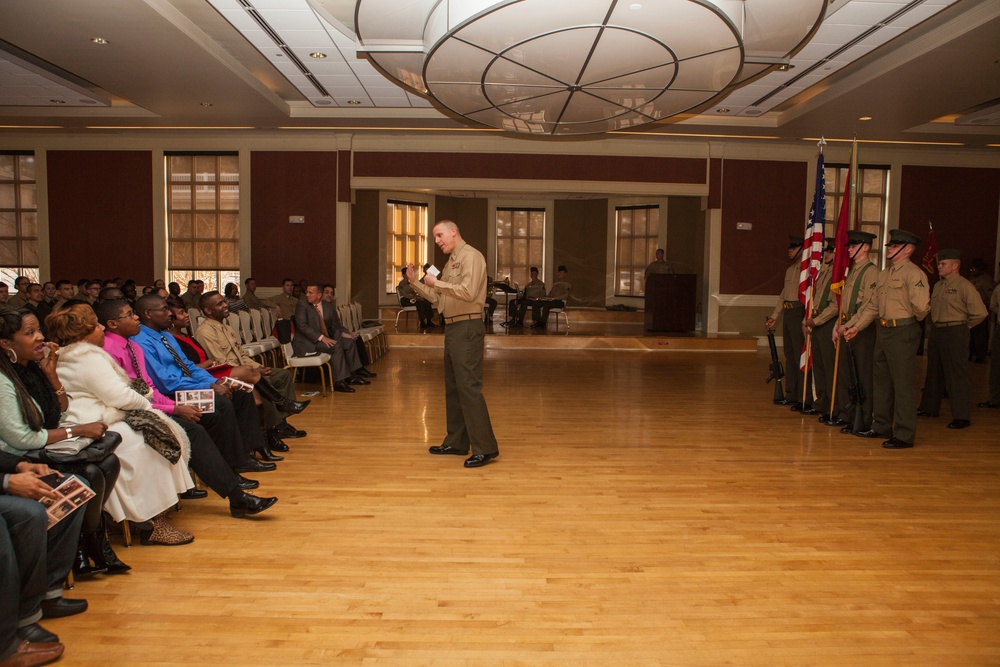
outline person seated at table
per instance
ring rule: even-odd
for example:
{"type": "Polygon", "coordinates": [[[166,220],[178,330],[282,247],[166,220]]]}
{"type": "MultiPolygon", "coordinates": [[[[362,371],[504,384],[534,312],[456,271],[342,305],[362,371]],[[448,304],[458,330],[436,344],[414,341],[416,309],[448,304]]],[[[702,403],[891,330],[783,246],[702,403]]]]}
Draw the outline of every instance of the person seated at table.
{"type": "Polygon", "coordinates": [[[534,322],[540,318],[539,306],[534,304],[533,301],[544,297],[546,292],[544,282],[539,279],[539,271],[537,267],[530,267],[530,278],[521,295],[508,305],[508,317],[515,326],[523,326],[525,313],[529,304],[533,306],[532,312],[534,322]]]}
{"type": "Polygon", "coordinates": [[[148,399],[134,390],[124,372],[103,349],[105,330],[91,307],[79,305],[53,313],[47,321],[52,339],[59,344],[57,374],[71,399],[64,419],[72,424],[98,419],[123,438],[115,453],[121,462],[121,471],[105,509],[115,521],[151,522],[151,528],[139,530],[142,544],[178,545],[194,540],[193,534],[176,529],[167,522],[166,513],[176,505],[178,495],[195,486],[188,470],[190,446],[184,431],[164,414],[152,408],[148,399]]]}
{"type": "Polygon", "coordinates": [[[419,323],[420,329],[435,328],[436,326],[432,321],[434,309],[432,304],[420,296],[405,277],[406,267],[401,267],[401,279],[397,285],[397,294],[401,307],[415,306],[418,314],[419,323]]]}
{"type": "Polygon", "coordinates": [[[519,310],[519,319],[523,325],[525,311],[529,302],[532,307],[533,328],[545,328],[550,311],[554,308],[564,308],[570,293],[571,286],[567,279],[568,271],[564,265],[560,265],[557,270],[555,282],[546,296],[528,300],[519,310]]]}

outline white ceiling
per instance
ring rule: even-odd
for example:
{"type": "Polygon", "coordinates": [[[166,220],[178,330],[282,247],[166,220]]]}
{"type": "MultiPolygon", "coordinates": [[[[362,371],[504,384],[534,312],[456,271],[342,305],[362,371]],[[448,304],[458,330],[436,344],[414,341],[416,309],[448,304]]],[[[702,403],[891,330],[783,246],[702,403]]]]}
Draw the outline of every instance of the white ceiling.
{"type": "MultiPolygon", "coordinates": [[[[393,85],[357,54],[353,29],[354,3],[350,0],[94,0],[68,3],[63,0],[0,0],[0,77],[0,126],[49,126],[64,131],[84,131],[89,127],[307,127],[452,128],[469,127],[415,94],[393,85]],[[94,37],[107,39],[106,46],[91,42],[94,37]],[[274,32],[267,32],[249,8],[274,32]]],[[[951,142],[976,146],[1000,142],[998,114],[982,110],[1000,102],[1000,0],[834,0],[824,22],[808,44],[792,58],[789,71],[773,71],[687,117],[647,125],[637,133],[721,134],[796,139],[820,135],[890,141],[951,142]],[[977,122],[954,121],[971,115],[977,122]]]]}

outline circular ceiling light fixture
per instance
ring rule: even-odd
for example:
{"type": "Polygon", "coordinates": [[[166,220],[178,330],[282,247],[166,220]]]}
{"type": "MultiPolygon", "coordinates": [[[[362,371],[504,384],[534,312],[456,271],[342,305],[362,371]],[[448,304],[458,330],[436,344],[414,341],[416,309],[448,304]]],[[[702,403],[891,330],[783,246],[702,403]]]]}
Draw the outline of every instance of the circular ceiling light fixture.
{"type": "Polygon", "coordinates": [[[574,0],[570,3],[555,3],[550,0],[465,0],[461,2],[377,0],[358,0],[355,17],[360,53],[393,82],[475,123],[518,133],[555,136],[593,134],[625,129],[668,118],[708,103],[781,63],[803,46],[823,19],[826,0],[660,0],[633,9],[637,4],[614,0],[574,0]]]}

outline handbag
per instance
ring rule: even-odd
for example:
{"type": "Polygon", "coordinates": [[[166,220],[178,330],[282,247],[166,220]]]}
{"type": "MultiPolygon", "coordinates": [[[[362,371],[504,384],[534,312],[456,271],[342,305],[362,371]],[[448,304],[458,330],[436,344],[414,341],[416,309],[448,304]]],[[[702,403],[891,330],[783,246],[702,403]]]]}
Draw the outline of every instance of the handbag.
{"type": "Polygon", "coordinates": [[[73,438],[51,443],[42,448],[25,452],[24,457],[32,463],[59,464],[72,463],[92,463],[101,461],[114,452],[122,441],[121,435],[113,431],[107,431],[102,438],[90,441],[90,438],[73,438]]]}
{"type": "Polygon", "coordinates": [[[124,421],[128,426],[141,435],[145,443],[166,459],[173,465],[181,458],[181,446],[177,438],[166,423],[161,419],[157,413],[150,410],[125,410],[124,415],[124,421]]]}

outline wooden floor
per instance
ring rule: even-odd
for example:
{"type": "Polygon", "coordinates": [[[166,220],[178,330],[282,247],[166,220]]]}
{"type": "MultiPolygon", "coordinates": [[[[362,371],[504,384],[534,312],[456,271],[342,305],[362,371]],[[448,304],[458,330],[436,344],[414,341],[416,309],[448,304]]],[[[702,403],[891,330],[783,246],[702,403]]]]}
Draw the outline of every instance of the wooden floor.
{"type": "MultiPolygon", "coordinates": [[[[308,430],[276,472],[259,475],[262,493],[281,496],[275,509],[253,520],[234,520],[218,497],[186,502],[172,520],[198,537],[190,546],[118,549],[133,573],[78,584],[68,595],[88,598],[91,609],[83,615],[43,622],[67,644],[63,665],[351,665],[433,666],[871,665],[999,665],[1000,657],[1000,411],[975,409],[972,429],[948,431],[949,416],[920,422],[915,450],[885,451],[878,441],[857,439],[772,405],[765,354],[496,351],[488,352],[485,391],[501,447],[501,458],[483,469],[465,470],[460,457],[428,455],[426,448],[442,441],[442,363],[439,349],[395,349],[378,365],[379,379],[355,394],[319,399],[293,423],[308,430]]],[[[984,395],[985,366],[973,367],[978,401],[984,395]]]]}

